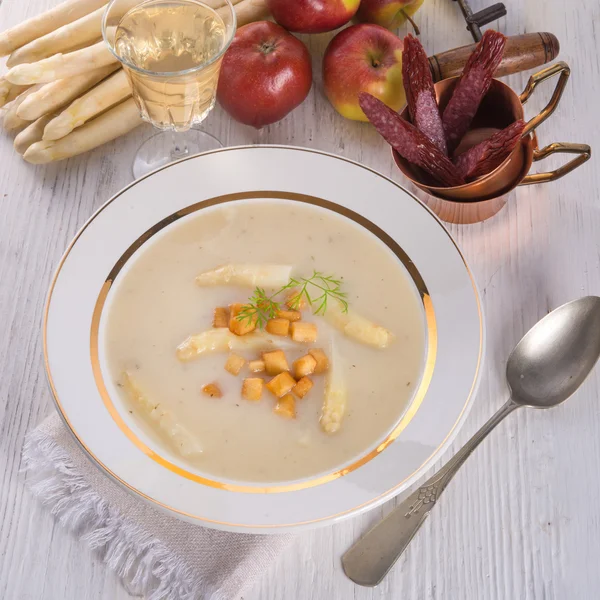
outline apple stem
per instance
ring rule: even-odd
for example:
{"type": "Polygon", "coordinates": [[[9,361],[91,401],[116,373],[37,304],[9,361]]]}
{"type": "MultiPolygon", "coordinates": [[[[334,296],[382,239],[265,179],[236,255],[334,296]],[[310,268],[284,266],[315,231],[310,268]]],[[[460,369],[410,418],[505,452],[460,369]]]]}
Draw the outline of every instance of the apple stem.
{"type": "Polygon", "coordinates": [[[406,13],[402,8],[400,12],[410,23],[412,26],[416,35],[419,36],[420,34],[420,30],[416,23],[415,22],[411,17],[411,16],[406,13]]]}

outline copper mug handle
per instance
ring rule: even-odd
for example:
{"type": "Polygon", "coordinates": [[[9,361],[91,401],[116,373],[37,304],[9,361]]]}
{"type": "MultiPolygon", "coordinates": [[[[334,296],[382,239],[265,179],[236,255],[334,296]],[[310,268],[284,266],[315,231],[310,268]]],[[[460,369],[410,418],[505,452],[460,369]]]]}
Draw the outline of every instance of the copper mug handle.
{"type": "MultiPolygon", "coordinates": [[[[535,131],[537,127],[551,116],[558,106],[570,75],[570,68],[565,62],[558,62],[531,76],[523,92],[519,98],[523,105],[527,102],[536,88],[540,83],[557,75],[560,76],[551,98],[545,108],[537,115],[528,121],[523,132],[523,137],[535,131]]],[[[572,171],[591,158],[591,149],[589,145],[585,144],[565,143],[555,142],[539,150],[535,137],[535,147],[533,151],[533,161],[537,162],[555,153],[565,153],[574,154],[578,156],[554,171],[526,175],[519,185],[527,185],[552,181],[556,180],[572,171]]]]}

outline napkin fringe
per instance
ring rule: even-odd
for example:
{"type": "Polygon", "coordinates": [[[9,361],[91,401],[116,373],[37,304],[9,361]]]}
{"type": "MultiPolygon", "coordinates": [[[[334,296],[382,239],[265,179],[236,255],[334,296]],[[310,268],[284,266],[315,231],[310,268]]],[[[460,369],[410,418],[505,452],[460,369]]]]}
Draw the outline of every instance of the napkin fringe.
{"type": "MultiPolygon", "coordinates": [[[[159,540],[130,522],[98,495],[78,472],[66,453],[43,431],[35,430],[28,434],[23,448],[24,470],[29,476],[28,483],[32,492],[45,505],[51,507],[51,512],[65,528],[73,532],[94,551],[98,552],[107,566],[123,579],[130,591],[146,596],[148,600],[198,600],[198,590],[207,588],[203,578],[194,572],[159,540]]],[[[221,595],[217,592],[212,598],[217,600],[221,595]]]]}

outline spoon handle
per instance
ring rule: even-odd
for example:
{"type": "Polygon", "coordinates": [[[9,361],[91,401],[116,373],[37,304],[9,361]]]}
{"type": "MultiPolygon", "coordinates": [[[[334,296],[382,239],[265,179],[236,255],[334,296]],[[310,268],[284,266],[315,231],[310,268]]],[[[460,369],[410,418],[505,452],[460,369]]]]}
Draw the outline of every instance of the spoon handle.
{"type": "Polygon", "coordinates": [[[357,584],[365,586],[375,586],[379,584],[406,548],[425,520],[448,484],[458,470],[483,439],[509,414],[519,406],[510,400],[485,423],[480,429],[454,456],[445,466],[395,508],[388,516],[375,526],[348,550],[342,558],[342,565],[347,576],[357,584]]]}

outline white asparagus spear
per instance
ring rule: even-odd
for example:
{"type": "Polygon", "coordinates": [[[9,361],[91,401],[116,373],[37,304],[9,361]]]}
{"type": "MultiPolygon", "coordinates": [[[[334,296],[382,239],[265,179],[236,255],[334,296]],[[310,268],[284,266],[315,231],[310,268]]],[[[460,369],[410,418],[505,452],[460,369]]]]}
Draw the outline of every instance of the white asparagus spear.
{"type": "Polygon", "coordinates": [[[43,135],[44,129],[47,124],[55,115],[51,112],[50,114],[44,115],[35,121],[31,123],[16,136],[14,140],[14,148],[19,154],[23,155],[29,146],[41,140],[43,135]]]}
{"type": "Polygon", "coordinates": [[[18,114],[22,119],[34,120],[47,113],[56,111],[84,93],[115,70],[119,68],[119,64],[112,64],[71,78],[62,79],[43,85],[39,90],[27,97],[18,109],[18,114]]]}
{"type": "Polygon", "coordinates": [[[138,108],[133,99],[131,98],[121,103],[84,125],[65,137],[55,141],[39,141],[28,148],[24,155],[25,160],[34,164],[42,164],[67,158],[86,152],[129,132],[142,123],[138,108]]]}
{"type": "Polygon", "coordinates": [[[19,24],[12,28],[7,30],[0,34],[0,56],[4,56],[26,44],[64,25],[80,18],[106,4],[106,0],[68,0],[51,9],[19,24]]]}
{"type": "Polygon", "coordinates": [[[324,314],[324,319],[341,331],[347,336],[364,344],[380,348],[386,348],[393,341],[394,337],[390,331],[358,314],[349,309],[345,314],[339,302],[332,302],[324,314]]]}
{"type": "Polygon", "coordinates": [[[67,135],[72,131],[112,106],[131,96],[131,89],[125,72],[121,69],[106,79],[82,96],[73,101],[70,105],[51,121],[47,125],[43,136],[43,140],[57,140],[67,135]]]}
{"type": "Polygon", "coordinates": [[[264,264],[227,264],[206,272],[200,273],[195,280],[198,286],[236,285],[254,287],[258,286],[265,287],[281,287],[289,283],[292,266],[288,265],[264,264]]]}
{"type": "Polygon", "coordinates": [[[24,86],[12,84],[3,77],[0,77],[0,107],[5,105],[13,100],[23,92],[31,86],[26,85],[24,86]]]}
{"type": "Polygon", "coordinates": [[[15,111],[11,110],[11,105],[9,104],[4,110],[3,114],[2,127],[7,131],[16,131],[22,129],[28,125],[29,121],[21,119],[17,116],[15,111]]]}
{"type": "Polygon", "coordinates": [[[57,54],[34,63],[28,63],[17,65],[9,70],[6,74],[6,79],[13,83],[18,84],[46,83],[82,74],[96,68],[102,67],[117,62],[116,58],[110,51],[103,40],[93,45],[65,54],[57,54]]]}
{"type": "MultiPolygon", "coordinates": [[[[238,28],[249,23],[257,21],[266,18],[269,14],[269,10],[266,3],[266,0],[242,0],[239,2],[235,3],[235,11],[237,19],[237,26],[238,28]]],[[[223,18],[226,18],[229,14],[229,10],[226,6],[215,11],[223,18]]]]}
{"type": "Polygon", "coordinates": [[[321,414],[320,421],[321,428],[327,433],[331,434],[336,433],[339,429],[347,407],[347,391],[346,382],[342,372],[343,370],[343,365],[339,355],[333,346],[330,350],[330,367],[327,375],[324,398],[321,414]]]}
{"type": "Polygon", "coordinates": [[[190,336],[177,347],[177,358],[182,362],[188,362],[208,353],[220,353],[229,351],[262,350],[293,347],[293,342],[288,339],[269,335],[261,331],[257,331],[241,336],[235,334],[225,328],[216,328],[194,335],[190,336]]]}
{"type": "Polygon", "coordinates": [[[97,41],[101,38],[101,22],[106,8],[102,7],[93,12],[73,22],[62,26],[14,51],[9,57],[6,63],[9,68],[24,63],[33,63],[58,53],[68,51],[85,46],[97,41]]]}
{"type": "Polygon", "coordinates": [[[123,372],[121,379],[121,384],[136,408],[145,417],[157,425],[160,430],[179,453],[183,456],[197,455],[202,453],[202,449],[196,437],[192,435],[187,428],[177,421],[173,412],[165,408],[158,402],[154,399],[149,399],[141,389],[133,376],[128,372],[123,372]]]}
{"type": "Polygon", "coordinates": [[[3,125],[4,129],[8,131],[19,129],[24,127],[28,124],[29,120],[23,119],[18,116],[18,108],[27,97],[32,94],[41,87],[37,85],[27,89],[18,96],[9,104],[5,107],[6,111],[4,116],[3,125]]]}

